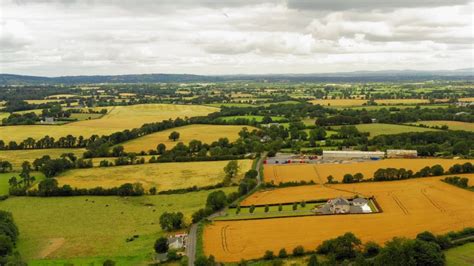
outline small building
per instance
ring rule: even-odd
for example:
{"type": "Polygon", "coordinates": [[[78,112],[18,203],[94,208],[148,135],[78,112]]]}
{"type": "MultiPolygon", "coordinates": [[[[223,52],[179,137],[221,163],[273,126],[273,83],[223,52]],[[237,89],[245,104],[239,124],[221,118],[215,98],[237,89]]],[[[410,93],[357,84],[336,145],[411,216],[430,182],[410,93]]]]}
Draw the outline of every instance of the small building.
{"type": "Polygon", "coordinates": [[[340,160],[347,159],[380,159],[385,157],[385,153],[384,152],[376,151],[323,151],[323,159],[342,159],[340,160]]]}
{"type": "Polygon", "coordinates": [[[368,204],[368,200],[364,198],[354,198],[356,199],[352,200],[352,204],[355,206],[362,206],[368,204]]]}
{"type": "Polygon", "coordinates": [[[328,201],[329,206],[329,210],[333,213],[349,213],[350,209],[350,203],[347,199],[340,197],[341,198],[336,198],[328,201]]]}
{"type": "Polygon", "coordinates": [[[394,149],[391,149],[387,150],[387,158],[416,158],[417,156],[417,150],[406,150],[394,149]]]}
{"type": "Polygon", "coordinates": [[[373,211],[369,205],[369,200],[362,198],[356,198],[350,201],[342,197],[338,197],[340,198],[331,199],[327,201],[327,203],[315,210],[317,213],[326,214],[346,214],[350,213],[355,214],[366,213],[370,213],[373,211]]]}
{"type": "Polygon", "coordinates": [[[173,249],[178,250],[186,247],[187,234],[179,234],[172,236],[168,237],[168,245],[170,249],[173,249]]]}
{"type": "Polygon", "coordinates": [[[43,124],[54,124],[55,122],[55,118],[53,117],[45,117],[43,121],[42,119],[41,122],[43,124]]]}

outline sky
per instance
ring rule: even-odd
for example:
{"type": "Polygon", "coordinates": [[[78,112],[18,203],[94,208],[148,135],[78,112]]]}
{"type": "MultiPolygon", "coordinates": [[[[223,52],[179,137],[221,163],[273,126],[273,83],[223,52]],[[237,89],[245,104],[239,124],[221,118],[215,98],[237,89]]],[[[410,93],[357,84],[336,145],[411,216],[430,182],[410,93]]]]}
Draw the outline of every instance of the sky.
{"type": "Polygon", "coordinates": [[[106,75],[152,73],[182,73],[212,75],[230,74],[307,73],[324,73],[369,70],[448,70],[474,67],[474,0],[289,0],[283,1],[261,0],[238,1],[233,0],[32,0],[0,0],[0,73],[48,76],[77,75],[106,75]]]}

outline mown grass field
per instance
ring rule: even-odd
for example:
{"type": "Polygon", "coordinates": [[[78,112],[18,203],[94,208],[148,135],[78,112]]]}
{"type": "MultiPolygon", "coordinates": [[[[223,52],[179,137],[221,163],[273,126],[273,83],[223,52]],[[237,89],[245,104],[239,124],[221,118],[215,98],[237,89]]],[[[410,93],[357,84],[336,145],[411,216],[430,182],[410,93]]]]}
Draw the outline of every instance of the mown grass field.
{"type": "MultiPolygon", "coordinates": [[[[18,178],[19,180],[19,173],[12,172],[10,173],[0,173],[0,195],[8,195],[9,193],[9,179],[14,176],[18,178]]],[[[39,172],[32,172],[30,175],[35,177],[35,183],[37,183],[45,178],[43,174],[39,172]]]]}
{"type": "MultiPolygon", "coordinates": [[[[224,121],[230,121],[234,120],[239,119],[256,120],[254,121],[260,122],[263,120],[264,116],[254,115],[244,115],[240,116],[229,116],[218,118],[224,121]]],[[[285,118],[282,117],[274,116],[271,117],[274,122],[277,122],[285,118]]]]}
{"type": "MultiPolygon", "coordinates": [[[[357,106],[361,106],[365,104],[369,100],[363,99],[318,99],[314,100],[311,100],[310,103],[315,104],[319,104],[323,106],[346,107],[357,106]]],[[[409,105],[429,103],[428,99],[380,99],[374,101],[378,104],[387,106],[396,105],[409,105]]]]}
{"type": "Polygon", "coordinates": [[[273,182],[278,185],[280,182],[299,181],[313,181],[320,184],[327,182],[327,176],[332,175],[334,180],[341,181],[345,174],[351,174],[362,173],[365,178],[372,178],[374,173],[381,168],[403,168],[416,172],[427,166],[432,166],[438,164],[442,166],[447,171],[453,164],[462,164],[466,162],[474,163],[474,160],[457,160],[449,159],[427,158],[420,158],[416,159],[387,159],[375,161],[338,163],[314,164],[297,164],[275,165],[264,165],[264,180],[267,182],[273,182]]]}
{"type": "Polygon", "coordinates": [[[453,130],[455,130],[474,131],[474,123],[455,121],[444,121],[441,120],[437,121],[420,121],[416,123],[428,126],[441,126],[445,125],[448,126],[448,129],[453,130]]]}
{"type": "Polygon", "coordinates": [[[32,164],[35,159],[40,158],[45,155],[49,155],[52,158],[59,158],[62,154],[67,153],[71,153],[75,154],[79,159],[85,151],[85,149],[33,149],[31,150],[0,150],[0,160],[5,160],[10,162],[13,166],[14,170],[18,170],[21,166],[24,161],[28,161],[32,164]]]}
{"type": "MultiPolygon", "coordinates": [[[[266,250],[270,250],[277,254],[282,247],[291,250],[298,245],[302,245],[306,249],[313,249],[327,239],[334,238],[348,232],[352,232],[364,242],[373,241],[382,244],[396,236],[413,238],[419,233],[427,230],[436,234],[441,234],[474,226],[474,209],[467,207],[472,200],[472,192],[442,182],[440,177],[431,177],[398,181],[331,185],[333,198],[341,195],[341,191],[350,191],[355,194],[366,195],[373,195],[383,210],[381,213],[367,214],[312,216],[240,221],[215,221],[204,229],[204,250],[207,255],[213,254],[218,261],[237,261],[262,257],[266,250]]],[[[292,202],[320,198],[317,187],[320,185],[274,189],[275,192],[283,190],[279,195],[286,195],[284,199],[292,202]],[[303,195],[298,193],[294,190],[309,190],[303,195]]]]}
{"type": "MultiPolygon", "coordinates": [[[[79,262],[75,265],[89,265],[93,263],[100,266],[104,260],[108,258],[115,260],[120,265],[146,265],[153,251],[153,243],[160,236],[165,233],[160,230],[159,219],[162,212],[169,211],[180,211],[184,213],[188,224],[190,223],[190,215],[205,204],[206,198],[210,190],[177,195],[163,195],[121,198],[112,196],[103,197],[97,196],[63,197],[48,198],[26,197],[16,197],[0,202],[0,209],[12,212],[21,233],[18,243],[18,248],[23,258],[31,265],[61,265],[65,262],[79,262]],[[134,235],[140,236],[130,243],[125,241],[134,235]]],[[[227,193],[235,191],[234,187],[222,189],[227,193]]]]}
{"type": "Polygon", "coordinates": [[[110,134],[119,131],[141,127],[144,123],[159,122],[167,119],[181,117],[180,118],[205,115],[218,110],[218,108],[196,105],[182,105],[160,104],[142,104],[144,105],[116,106],[106,115],[100,119],[88,120],[75,122],[64,125],[36,125],[0,127],[0,139],[7,142],[12,140],[17,141],[22,141],[29,137],[39,139],[47,135],[56,139],[68,135],[89,137],[94,134],[101,135],[110,134]]]}
{"type": "Polygon", "coordinates": [[[474,243],[468,243],[461,246],[450,249],[444,252],[446,257],[446,265],[449,266],[465,266],[474,265],[474,243]]]}
{"type": "MultiPolygon", "coordinates": [[[[199,187],[216,184],[222,182],[225,176],[223,168],[227,165],[228,161],[210,161],[208,162],[196,162],[158,163],[138,165],[120,166],[101,168],[76,169],[64,172],[57,177],[59,184],[68,184],[73,187],[84,188],[90,188],[99,186],[106,187],[115,187],[128,182],[132,183],[139,182],[146,188],[156,187],[159,191],[164,190],[184,188],[195,186],[199,187]]],[[[242,178],[243,174],[251,168],[253,160],[239,160],[240,170],[236,180],[242,178]]]]}
{"type": "MultiPolygon", "coordinates": [[[[147,151],[151,149],[155,149],[159,143],[163,143],[169,149],[175,146],[179,141],[187,144],[192,140],[199,140],[205,143],[209,144],[221,138],[227,137],[231,142],[236,140],[239,136],[238,133],[242,130],[243,126],[226,125],[188,125],[159,132],[141,137],[122,144],[127,152],[134,152],[147,151]],[[169,136],[172,131],[180,132],[180,138],[176,141],[169,140],[169,136]]],[[[248,130],[251,131],[255,128],[247,126],[248,130]]]]}
{"type": "Polygon", "coordinates": [[[0,125],[2,124],[2,120],[9,117],[10,114],[6,112],[0,112],[0,125]]]}
{"type": "Polygon", "coordinates": [[[363,124],[355,125],[358,130],[362,132],[368,132],[370,133],[370,137],[374,137],[380,135],[397,134],[409,132],[419,132],[432,131],[436,131],[436,129],[425,128],[413,126],[400,125],[392,124],[373,123],[369,124],[363,124]]]}

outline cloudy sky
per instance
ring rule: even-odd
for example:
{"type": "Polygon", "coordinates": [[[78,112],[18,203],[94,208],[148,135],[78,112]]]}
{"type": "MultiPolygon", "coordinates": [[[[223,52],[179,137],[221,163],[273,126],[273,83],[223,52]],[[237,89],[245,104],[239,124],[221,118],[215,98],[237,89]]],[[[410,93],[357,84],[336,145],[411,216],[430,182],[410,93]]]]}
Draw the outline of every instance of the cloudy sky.
{"type": "Polygon", "coordinates": [[[0,73],[9,73],[52,76],[71,75],[149,73],[240,74],[273,73],[316,73],[369,70],[414,69],[424,70],[472,68],[474,60],[474,0],[310,0],[262,1],[211,0],[0,0],[0,73]]]}

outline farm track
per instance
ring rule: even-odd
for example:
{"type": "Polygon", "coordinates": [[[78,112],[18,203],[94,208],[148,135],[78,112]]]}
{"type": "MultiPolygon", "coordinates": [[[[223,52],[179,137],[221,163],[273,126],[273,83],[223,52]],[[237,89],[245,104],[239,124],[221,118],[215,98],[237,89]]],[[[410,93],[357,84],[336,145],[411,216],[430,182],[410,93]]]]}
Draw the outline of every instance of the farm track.
{"type": "Polygon", "coordinates": [[[409,215],[410,214],[408,210],[404,205],[393,192],[390,192],[389,194],[395,202],[400,208],[404,213],[405,215],[409,215]]]}
{"type": "Polygon", "coordinates": [[[422,188],[424,189],[420,189],[422,190],[420,191],[423,196],[437,209],[441,212],[445,212],[447,211],[438,204],[438,203],[428,196],[426,192],[426,188],[422,188]]]}

